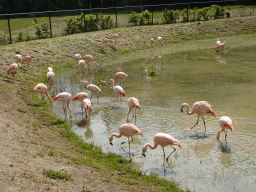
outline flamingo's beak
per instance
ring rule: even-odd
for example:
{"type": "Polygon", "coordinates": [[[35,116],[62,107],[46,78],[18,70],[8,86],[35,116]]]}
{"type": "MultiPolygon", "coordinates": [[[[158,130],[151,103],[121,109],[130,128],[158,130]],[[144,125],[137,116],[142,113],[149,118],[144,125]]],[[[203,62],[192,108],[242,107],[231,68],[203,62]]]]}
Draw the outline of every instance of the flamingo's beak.
{"type": "Polygon", "coordinates": [[[145,154],[141,154],[145,157],[147,156],[145,154]]]}

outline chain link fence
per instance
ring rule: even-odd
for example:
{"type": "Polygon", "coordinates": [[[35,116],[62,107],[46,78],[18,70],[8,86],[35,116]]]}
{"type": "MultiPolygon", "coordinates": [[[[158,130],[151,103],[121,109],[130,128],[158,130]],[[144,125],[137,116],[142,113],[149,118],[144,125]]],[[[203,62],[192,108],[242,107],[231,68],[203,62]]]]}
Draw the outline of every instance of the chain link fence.
{"type": "MultiPolygon", "coordinates": [[[[68,10],[52,11],[38,12],[22,13],[6,14],[0,14],[0,44],[4,45],[5,44],[42,38],[48,38],[66,35],[73,33],[99,30],[109,28],[115,28],[128,27],[136,25],[152,25],[163,24],[164,21],[163,16],[163,12],[165,9],[172,10],[186,10],[187,12],[186,20],[180,15],[176,22],[190,22],[193,15],[192,10],[196,8],[210,7],[212,5],[218,5],[222,7],[227,6],[228,12],[231,11],[231,18],[235,17],[254,16],[255,11],[254,6],[248,7],[237,7],[233,10],[232,6],[237,4],[237,0],[223,0],[221,1],[214,1],[200,2],[184,3],[149,5],[136,6],[116,7],[84,9],[68,10]],[[146,21],[136,23],[132,22],[129,22],[131,15],[136,13],[141,14],[147,10],[148,15],[146,21]],[[74,31],[71,25],[77,25],[79,29],[74,31]],[[72,24],[69,26],[68,21],[72,24]],[[90,23],[90,27],[88,27],[88,23],[90,23]],[[67,28],[71,26],[71,30],[67,28]],[[228,6],[231,7],[229,10],[228,6]]],[[[222,14],[222,18],[227,17],[222,14]]]]}

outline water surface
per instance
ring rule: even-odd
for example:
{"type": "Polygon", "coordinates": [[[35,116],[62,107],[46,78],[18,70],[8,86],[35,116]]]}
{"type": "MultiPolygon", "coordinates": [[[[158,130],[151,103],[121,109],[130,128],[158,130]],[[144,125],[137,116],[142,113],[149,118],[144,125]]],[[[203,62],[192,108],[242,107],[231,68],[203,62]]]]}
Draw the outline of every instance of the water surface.
{"type": "MultiPolygon", "coordinates": [[[[144,137],[138,136],[134,137],[134,141],[131,145],[131,155],[134,163],[134,167],[147,174],[154,173],[167,179],[174,180],[181,184],[181,188],[200,191],[254,191],[256,186],[256,163],[255,158],[256,144],[256,124],[255,79],[256,47],[242,47],[238,49],[225,49],[224,53],[211,49],[161,55],[161,48],[156,48],[152,51],[143,53],[140,59],[133,59],[125,60],[121,58],[104,61],[96,61],[102,66],[96,69],[93,65],[87,72],[79,68],[73,68],[55,73],[56,86],[53,92],[50,87],[52,95],[65,91],[70,93],[74,96],[81,91],[90,92],[84,89],[84,81],[86,80],[96,85],[100,79],[106,80],[101,87],[103,94],[99,93],[100,102],[93,96],[92,100],[93,110],[90,115],[90,119],[86,119],[81,112],[80,102],[71,103],[73,118],[68,120],[74,132],[83,138],[85,142],[92,143],[102,147],[103,152],[113,152],[124,157],[129,158],[128,144],[121,145],[122,141],[127,141],[126,137],[114,138],[112,147],[109,143],[108,137],[115,132],[119,132],[120,125],[126,122],[128,110],[127,99],[135,96],[140,102],[142,110],[137,112],[136,126],[143,132],[144,137]],[[146,158],[141,155],[141,149],[147,143],[153,144],[153,136],[159,132],[169,133],[180,142],[182,148],[176,150],[171,157],[168,164],[163,164],[163,152],[160,146],[154,150],[148,149],[146,158]],[[189,116],[185,113],[181,113],[180,108],[182,103],[186,102],[192,107],[193,103],[202,100],[208,101],[217,115],[216,119],[209,116],[205,116],[207,131],[205,137],[202,119],[199,120],[199,124],[190,131],[187,130],[197,122],[197,115],[189,116]],[[117,71],[122,71],[130,75],[130,78],[126,78],[123,87],[127,96],[122,101],[116,101],[116,96],[108,83],[117,71]],[[215,138],[220,128],[218,120],[223,114],[229,116],[233,121],[233,132],[228,132],[226,143],[223,132],[220,137],[220,142],[215,138]],[[157,69],[157,76],[148,76],[147,69],[157,69]]],[[[63,119],[64,115],[61,102],[54,102],[52,111],[63,119]]],[[[165,147],[166,155],[172,152],[172,147],[165,147]]]]}

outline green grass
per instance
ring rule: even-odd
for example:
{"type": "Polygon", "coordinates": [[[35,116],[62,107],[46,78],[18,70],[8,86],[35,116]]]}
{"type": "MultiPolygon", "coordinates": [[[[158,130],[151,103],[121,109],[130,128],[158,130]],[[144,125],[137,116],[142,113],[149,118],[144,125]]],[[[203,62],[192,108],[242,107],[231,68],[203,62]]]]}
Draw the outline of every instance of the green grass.
{"type": "Polygon", "coordinates": [[[43,170],[43,175],[44,175],[50,178],[57,179],[70,180],[72,179],[72,175],[68,174],[68,172],[63,169],[59,170],[61,171],[57,171],[50,169],[48,170],[43,170]]]}

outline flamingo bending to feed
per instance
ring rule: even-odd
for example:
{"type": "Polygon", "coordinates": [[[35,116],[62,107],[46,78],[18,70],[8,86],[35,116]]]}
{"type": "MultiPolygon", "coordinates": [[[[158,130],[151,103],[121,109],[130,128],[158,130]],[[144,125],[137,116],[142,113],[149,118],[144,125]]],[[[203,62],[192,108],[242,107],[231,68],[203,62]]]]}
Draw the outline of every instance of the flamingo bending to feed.
{"type": "Polygon", "coordinates": [[[20,54],[16,54],[15,57],[16,61],[19,63],[21,60],[22,62],[22,56],[20,54]]]}
{"type": "Polygon", "coordinates": [[[120,80],[120,86],[121,84],[121,80],[123,83],[124,86],[124,79],[125,77],[129,77],[129,75],[123,72],[117,72],[115,75],[115,84],[119,78],[120,80]]]}
{"type": "MultiPolygon", "coordinates": [[[[126,124],[122,124],[119,129],[119,134],[115,133],[112,134],[109,138],[110,144],[113,145],[112,143],[113,139],[114,136],[118,138],[122,137],[120,136],[124,136],[128,137],[129,149],[129,153],[130,151],[130,142],[131,142],[133,141],[132,137],[135,135],[141,135],[143,138],[143,135],[141,131],[134,125],[130,123],[124,123],[126,124]],[[129,139],[130,136],[132,140],[130,141],[129,139]]],[[[122,144],[126,143],[124,142],[120,143],[122,144]]]]}
{"type": "Polygon", "coordinates": [[[88,69],[85,65],[85,61],[83,60],[79,60],[78,63],[77,67],[82,66],[87,69],[86,70],[87,72],[88,69]]]}
{"type": "Polygon", "coordinates": [[[86,55],[81,59],[86,60],[89,62],[87,63],[91,62],[95,64],[97,68],[98,66],[98,64],[97,63],[93,61],[93,57],[90,55],[86,55]]]}
{"type": "Polygon", "coordinates": [[[67,108],[69,109],[70,113],[70,117],[72,117],[71,111],[72,111],[69,105],[69,104],[71,100],[72,99],[71,94],[70,94],[67,92],[64,92],[60,93],[56,96],[54,97],[53,102],[56,101],[61,101],[63,102],[63,106],[65,117],[66,119],[67,115],[67,108]]]}
{"type": "Polygon", "coordinates": [[[92,108],[91,101],[87,98],[82,101],[82,106],[85,110],[86,119],[89,115],[89,112],[93,111],[92,110],[92,108]]]}
{"type": "Polygon", "coordinates": [[[142,155],[146,157],[145,152],[147,151],[147,147],[152,148],[150,149],[155,149],[159,144],[163,149],[164,163],[165,161],[165,156],[164,147],[169,146],[169,145],[174,149],[173,152],[172,151],[170,155],[168,155],[166,159],[167,163],[168,161],[169,156],[175,151],[177,150],[171,145],[178,145],[181,149],[181,145],[180,144],[175,138],[168,134],[162,133],[157,133],[154,137],[154,143],[153,147],[150,143],[147,143],[142,149],[142,155]]]}
{"type": "Polygon", "coordinates": [[[112,88],[116,94],[117,96],[117,101],[118,99],[118,94],[120,94],[120,99],[122,103],[121,94],[124,98],[126,95],[122,87],[118,85],[114,86],[114,80],[112,79],[110,79],[110,83],[112,83],[112,88]]]}
{"type": "Polygon", "coordinates": [[[217,37],[216,45],[218,49],[220,44],[221,43],[219,39],[217,37]]]}
{"type": "Polygon", "coordinates": [[[86,80],[85,82],[84,85],[85,83],[85,88],[86,90],[90,90],[92,92],[91,97],[92,100],[92,96],[94,92],[96,96],[97,96],[98,100],[99,103],[99,98],[97,94],[96,93],[96,92],[100,92],[103,93],[103,91],[97,86],[93,84],[89,84],[88,80],[87,82],[86,80]]]}
{"type": "Polygon", "coordinates": [[[153,47],[154,45],[154,39],[152,38],[148,41],[150,42],[153,47]]]}
{"type": "Polygon", "coordinates": [[[75,65],[76,63],[77,62],[81,59],[81,55],[79,54],[75,54],[74,58],[75,60],[75,65]]]}
{"type": "Polygon", "coordinates": [[[232,131],[233,130],[232,121],[228,116],[223,116],[219,119],[219,123],[221,127],[221,129],[218,133],[216,138],[219,140],[220,134],[221,132],[225,131],[225,142],[226,140],[227,134],[227,130],[230,129],[232,131]]]}
{"type": "Polygon", "coordinates": [[[111,40],[113,37],[115,39],[115,43],[116,43],[116,39],[120,37],[120,32],[118,32],[118,33],[111,36],[111,40]]]}
{"type": "MultiPolygon", "coordinates": [[[[83,102],[83,100],[88,98],[88,94],[83,92],[81,92],[77,94],[72,100],[73,101],[78,101],[83,102]]],[[[82,113],[83,116],[83,105],[81,105],[82,113]]]]}
{"type": "Polygon", "coordinates": [[[162,38],[160,35],[157,39],[157,40],[160,44],[161,46],[162,38]]]}
{"type": "Polygon", "coordinates": [[[181,112],[183,112],[183,108],[186,107],[187,107],[187,114],[189,115],[198,114],[198,118],[196,124],[190,128],[190,130],[195,126],[198,124],[199,118],[201,116],[203,120],[205,129],[205,133],[206,131],[206,127],[205,122],[203,116],[206,115],[212,115],[215,119],[216,115],[213,111],[212,112],[211,106],[208,102],[204,101],[198,101],[196,102],[195,102],[192,108],[191,112],[189,112],[189,105],[187,103],[183,103],[181,107],[181,112]]]}
{"type": "Polygon", "coordinates": [[[135,109],[135,116],[133,113],[133,116],[131,120],[131,122],[134,116],[135,118],[135,125],[136,123],[136,109],[139,108],[137,109],[141,110],[141,108],[139,104],[139,102],[136,98],[132,97],[128,99],[129,113],[128,111],[127,118],[127,123],[129,123],[129,121],[128,117],[132,109],[135,109]]]}
{"type": "Polygon", "coordinates": [[[17,70],[21,68],[21,64],[17,63],[19,64],[15,63],[14,63],[10,65],[7,71],[8,76],[9,74],[13,74],[12,75],[14,79],[14,74],[17,70]]]}
{"type": "Polygon", "coordinates": [[[111,39],[107,38],[104,38],[101,43],[101,44],[105,44],[106,49],[107,47],[107,43],[110,42],[111,39]]]}
{"type": "Polygon", "coordinates": [[[29,67],[29,61],[30,62],[32,58],[31,53],[31,51],[29,51],[29,55],[24,57],[23,61],[22,59],[22,64],[25,62],[27,62],[29,67]]]}
{"type": "Polygon", "coordinates": [[[51,81],[53,84],[54,87],[54,79],[55,75],[52,68],[50,66],[48,69],[48,73],[46,75],[46,81],[51,81]]]}
{"type": "Polygon", "coordinates": [[[48,89],[46,85],[42,83],[40,83],[38,84],[33,88],[35,89],[32,89],[32,93],[34,91],[38,92],[42,94],[44,94],[49,98],[52,103],[53,101],[47,91],[47,89],[48,89]]]}
{"type": "Polygon", "coordinates": [[[217,47],[217,48],[221,48],[223,53],[223,48],[226,47],[226,41],[223,42],[225,43],[220,43],[217,47]]]}

